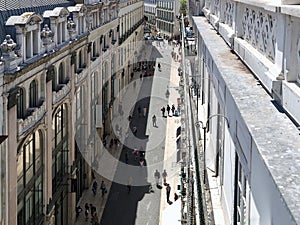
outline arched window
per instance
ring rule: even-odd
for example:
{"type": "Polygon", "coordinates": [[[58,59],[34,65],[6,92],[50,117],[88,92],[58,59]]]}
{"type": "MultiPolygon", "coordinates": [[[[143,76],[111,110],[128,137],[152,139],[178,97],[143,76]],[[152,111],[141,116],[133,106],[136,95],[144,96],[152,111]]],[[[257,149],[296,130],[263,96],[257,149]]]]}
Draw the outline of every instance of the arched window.
{"type": "Polygon", "coordinates": [[[42,219],[43,215],[43,207],[44,203],[43,198],[43,145],[43,137],[41,131],[37,131],[29,135],[28,140],[20,148],[18,153],[17,164],[17,181],[18,203],[18,225],[23,225],[36,224],[42,219]]]}
{"type": "Polygon", "coordinates": [[[52,193],[54,194],[58,189],[66,175],[68,166],[68,151],[69,147],[68,140],[68,131],[67,133],[68,127],[68,114],[66,105],[60,105],[53,117],[52,122],[52,130],[53,134],[52,145],[52,193]]]}
{"type": "Polygon", "coordinates": [[[25,97],[24,90],[21,88],[20,88],[18,93],[17,102],[17,118],[23,118],[25,114],[25,97]]]}
{"type": "Polygon", "coordinates": [[[78,55],[79,57],[78,61],[79,60],[78,62],[79,66],[79,68],[82,68],[83,63],[82,56],[82,51],[80,50],[78,55]]]}
{"type": "Polygon", "coordinates": [[[59,68],[58,76],[58,80],[59,84],[63,84],[65,80],[65,76],[64,65],[63,63],[60,63],[59,68]]]}
{"type": "Polygon", "coordinates": [[[37,93],[38,95],[37,88],[37,84],[35,80],[34,80],[30,83],[29,92],[29,107],[36,107],[37,105],[37,93]]]}
{"type": "Polygon", "coordinates": [[[97,53],[96,42],[93,42],[92,47],[93,55],[92,53],[93,57],[95,57],[97,56],[97,53]]]}

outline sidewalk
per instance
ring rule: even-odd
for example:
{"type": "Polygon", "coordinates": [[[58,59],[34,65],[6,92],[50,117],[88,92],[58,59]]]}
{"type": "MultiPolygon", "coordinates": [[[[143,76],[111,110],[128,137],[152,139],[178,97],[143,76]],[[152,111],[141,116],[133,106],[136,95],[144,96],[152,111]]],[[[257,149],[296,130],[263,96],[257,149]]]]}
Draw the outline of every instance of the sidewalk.
{"type": "MultiPolygon", "coordinates": [[[[180,190],[176,190],[180,184],[180,165],[177,161],[176,131],[179,126],[181,126],[180,117],[171,116],[167,118],[162,118],[160,110],[160,103],[172,105],[173,103],[177,110],[177,98],[179,98],[178,88],[179,84],[178,68],[181,64],[172,60],[171,65],[165,66],[167,61],[171,58],[171,54],[173,47],[166,43],[156,49],[165,57],[156,59],[156,65],[159,61],[162,65],[162,72],[155,70],[155,75],[161,76],[162,79],[165,72],[167,76],[170,72],[170,80],[161,83],[162,80],[157,79],[158,84],[153,92],[159,92],[159,95],[164,95],[167,88],[170,93],[169,97],[164,96],[155,102],[155,105],[149,106],[149,111],[147,123],[147,132],[155,141],[156,135],[165,135],[165,140],[164,155],[163,169],[166,169],[168,174],[167,179],[167,183],[169,183],[171,188],[170,199],[174,204],[168,205],[166,198],[166,189],[164,185],[160,192],[160,196],[159,225],[166,225],[164,221],[174,219],[174,215],[167,215],[166,213],[168,209],[172,208],[179,203],[181,208],[180,194],[180,190]],[[166,123],[166,133],[160,133],[157,129],[152,126],[152,115],[156,114],[158,126],[160,126],[159,130],[163,130],[162,123],[166,123]],[[174,199],[174,195],[175,191],[179,197],[175,204],[174,199]]],[[[86,225],[90,224],[90,214],[88,221],[85,221],[84,208],[85,203],[92,204],[96,207],[100,222],[102,217],[105,206],[108,207],[107,202],[112,185],[111,181],[104,178],[97,174],[95,174],[98,185],[98,189],[96,197],[92,192],[92,188],[85,190],[79,204],[83,210],[76,221],[75,225],[86,225]],[[104,181],[108,191],[102,199],[100,187],[102,179],[104,181]]],[[[111,151],[115,158],[119,158],[122,152],[123,146],[121,145],[111,151]]],[[[138,83],[140,80],[140,75],[142,71],[136,71],[133,78],[138,83]]],[[[176,214],[180,220],[181,217],[181,212],[180,209],[176,214]]],[[[129,91],[135,91],[139,92],[138,88],[130,88],[129,91]]],[[[112,165],[112,171],[116,171],[117,165],[112,165]]],[[[109,143],[110,138],[114,137],[108,137],[107,143],[109,143]]],[[[176,223],[181,224],[177,218],[176,223]]],[[[174,49],[178,53],[178,47],[174,49]]],[[[130,101],[135,101],[135,99],[130,99],[130,101]]],[[[152,177],[152,172],[148,175],[152,177]]],[[[153,198],[149,194],[147,197],[153,198]]],[[[150,151],[148,155],[150,157],[150,151]]],[[[172,225],[177,225],[173,223],[172,225]]]]}
{"type": "MultiPolygon", "coordinates": [[[[168,204],[166,197],[166,186],[163,185],[161,196],[160,211],[160,225],[164,225],[171,224],[173,225],[180,224],[181,214],[180,190],[178,190],[178,185],[180,185],[180,165],[177,161],[177,157],[176,134],[177,128],[181,126],[180,117],[173,116],[169,116],[163,120],[166,120],[166,136],[164,154],[164,168],[168,174],[166,181],[171,187],[170,198],[169,198],[172,204],[168,204]],[[178,194],[178,199],[174,202],[174,193],[178,194]]],[[[168,89],[170,94],[167,102],[171,107],[173,103],[177,110],[177,100],[180,96],[178,92],[179,88],[179,82],[180,78],[178,75],[178,68],[181,64],[172,59],[171,64],[170,76],[170,80],[168,85],[168,89]]],[[[171,46],[166,43],[161,47],[161,51],[166,54],[171,54],[173,47],[178,56],[178,47],[171,46]]]]}

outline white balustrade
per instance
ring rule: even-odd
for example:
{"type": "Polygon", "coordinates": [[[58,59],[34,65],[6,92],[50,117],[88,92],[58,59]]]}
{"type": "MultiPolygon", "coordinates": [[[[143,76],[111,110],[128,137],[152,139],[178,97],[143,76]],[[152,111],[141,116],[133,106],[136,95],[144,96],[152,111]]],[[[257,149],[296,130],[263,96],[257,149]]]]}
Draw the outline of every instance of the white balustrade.
{"type": "Polygon", "coordinates": [[[52,98],[53,96],[52,100],[53,104],[55,104],[62,100],[70,91],[71,87],[69,86],[71,86],[70,81],[66,84],[63,84],[63,86],[60,90],[56,92],[52,92],[52,98]]]}
{"type": "Polygon", "coordinates": [[[32,114],[24,119],[18,119],[17,123],[18,129],[18,134],[19,136],[23,134],[27,131],[32,127],[34,127],[36,123],[40,121],[42,119],[46,112],[46,102],[44,101],[42,105],[40,107],[32,108],[33,111],[32,114]]]}

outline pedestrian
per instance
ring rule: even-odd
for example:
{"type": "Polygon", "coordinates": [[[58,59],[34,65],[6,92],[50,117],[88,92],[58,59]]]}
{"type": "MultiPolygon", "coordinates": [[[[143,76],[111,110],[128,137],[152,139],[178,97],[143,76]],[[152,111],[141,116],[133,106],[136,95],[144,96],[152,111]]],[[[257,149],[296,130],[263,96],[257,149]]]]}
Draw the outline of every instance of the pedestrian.
{"type": "Polygon", "coordinates": [[[159,62],[158,65],[158,70],[161,71],[161,66],[159,62]]]}
{"type": "Polygon", "coordinates": [[[134,125],[132,131],[133,129],[133,134],[136,134],[137,132],[137,127],[135,126],[134,125]]]}
{"type": "Polygon", "coordinates": [[[144,157],[145,155],[145,151],[144,151],[142,146],[140,146],[139,151],[139,155],[140,157],[144,157]]]}
{"type": "Polygon", "coordinates": [[[105,184],[103,180],[101,183],[101,187],[102,197],[104,197],[105,193],[107,193],[106,185],[105,184]]]}
{"type": "Polygon", "coordinates": [[[148,107],[144,106],[143,111],[143,116],[146,117],[147,112],[147,108],[148,107]]]}
{"type": "Polygon", "coordinates": [[[162,116],[165,117],[165,110],[166,110],[164,106],[161,108],[162,114],[162,116]]]}
{"type": "Polygon", "coordinates": [[[99,218],[97,213],[95,213],[93,219],[92,225],[99,225],[99,218]]]}
{"type": "Polygon", "coordinates": [[[144,158],[140,158],[140,162],[139,162],[141,167],[145,166],[144,165],[144,158]]]}
{"type": "Polygon", "coordinates": [[[164,168],[164,170],[162,173],[163,183],[166,187],[167,183],[166,180],[167,174],[166,170],[164,168]]]}
{"type": "Polygon", "coordinates": [[[138,109],[138,115],[140,118],[142,111],[141,106],[139,104],[137,111],[138,109]]]}
{"type": "Polygon", "coordinates": [[[172,105],[172,108],[171,109],[173,117],[175,112],[175,107],[173,103],[172,105]]]}
{"type": "Polygon", "coordinates": [[[92,185],[92,190],[94,194],[95,196],[97,192],[97,189],[98,185],[96,180],[95,179],[92,185]]]}
{"type": "Polygon", "coordinates": [[[136,147],[136,149],[134,149],[133,153],[135,157],[136,162],[137,161],[139,157],[139,151],[136,147]]]}
{"type": "Polygon", "coordinates": [[[96,213],[96,207],[94,205],[90,204],[89,208],[90,206],[91,218],[91,222],[92,222],[94,218],[94,214],[96,213]]]}
{"type": "Polygon", "coordinates": [[[168,116],[169,116],[170,110],[171,109],[168,103],[166,110],[167,109],[168,116]]]}
{"type": "Polygon", "coordinates": [[[89,207],[88,203],[86,203],[85,206],[85,213],[86,221],[88,221],[89,207]]]}
{"type": "Polygon", "coordinates": [[[156,120],[156,116],[154,114],[152,118],[153,126],[153,127],[157,127],[156,120]]]}
{"type": "Polygon", "coordinates": [[[176,201],[179,197],[175,191],[174,196],[174,201],[176,201]]]}
{"type": "Polygon", "coordinates": [[[158,170],[156,170],[154,174],[154,175],[156,182],[157,187],[159,184],[160,174],[158,170]]]}
{"type": "Polygon", "coordinates": [[[141,72],[140,77],[140,81],[142,81],[143,76],[141,72]]]}
{"type": "Polygon", "coordinates": [[[170,204],[171,201],[169,200],[171,188],[169,184],[167,184],[166,189],[167,202],[170,204]]]}
{"type": "Polygon", "coordinates": [[[132,184],[132,179],[133,181],[132,177],[129,177],[128,180],[127,187],[128,191],[128,195],[130,193],[132,184]]]}
{"type": "Polygon", "coordinates": [[[80,206],[76,206],[76,217],[77,219],[82,211],[82,208],[80,206]]]}

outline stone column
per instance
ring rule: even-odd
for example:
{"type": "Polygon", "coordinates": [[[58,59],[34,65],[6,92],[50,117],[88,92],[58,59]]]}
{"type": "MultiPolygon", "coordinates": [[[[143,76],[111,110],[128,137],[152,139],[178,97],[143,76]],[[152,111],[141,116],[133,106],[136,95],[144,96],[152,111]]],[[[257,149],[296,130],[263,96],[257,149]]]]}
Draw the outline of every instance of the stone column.
{"type": "MultiPolygon", "coordinates": [[[[54,66],[50,66],[47,68],[46,75],[46,111],[47,111],[46,118],[46,135],[45,162],[45,180],[44,178],[45,184],[44,183],[45,189],[45,205],[48,205],[50,201],[50,198],[52,198],[52,135],[53,137],[52,128],[52,83],[53,77],[55,73],[54,70],[54,66]]],[[[50,209],[49,208],[50,212],[46,212],[46,216],[51,222],[51,214],[52,210],[50,209]]]]}
{"type": "Polygon", "coordinates": [[[9,207],[7,208],[8,212],[7,224],[13,225],[17,225],[17,195],[18,197],[17,190],[17,168],[16,159],[18,146],[17,135],[17,101],[18,89],[14,89],[14,90],[10,92],[8,98],[7,113],[7,117],[8,135],[9,133],[7,144],[8,142],[8,147],[9,151],[6,155],[6,180],[7,194],[8,192],[7,199],[7,204],[9,207]]]}

